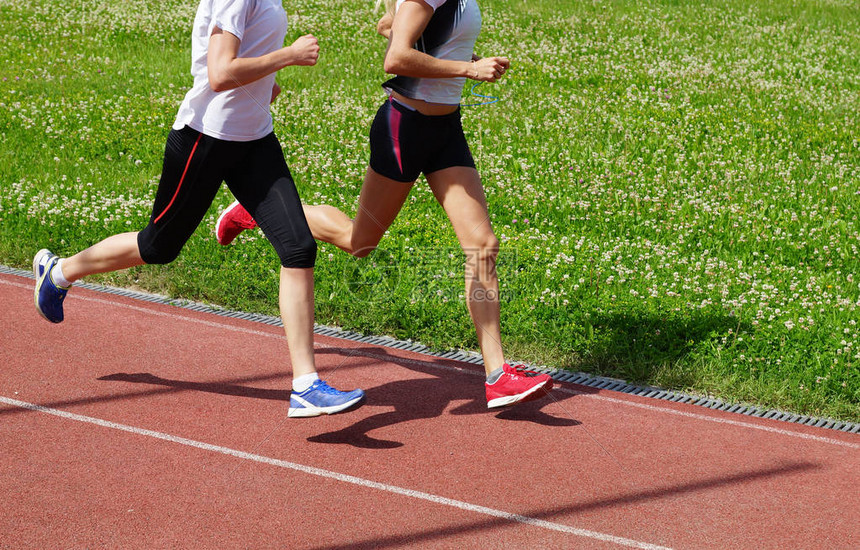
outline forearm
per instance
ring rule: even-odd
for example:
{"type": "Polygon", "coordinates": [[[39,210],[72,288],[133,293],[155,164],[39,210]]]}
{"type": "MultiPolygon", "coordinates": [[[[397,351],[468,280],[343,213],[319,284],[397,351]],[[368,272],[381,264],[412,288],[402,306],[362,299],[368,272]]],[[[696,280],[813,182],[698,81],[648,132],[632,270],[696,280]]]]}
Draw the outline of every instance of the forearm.
{"type": "Polygon", "coordinates": [[[240,41],[237,37],[216,27],[210,37],[207,59],[209,83],[212,90],[218,92],[234,89],[253,82],[274,73],[287,66],[296,65],[303,65],[307,66],[316,64],[319,54],[319,47],[317,39],[311,35],[305,35],[299,38],[290,45],[259,57],[243,58],[238,57],[240,41]]]}
{"type": "Polygon", "coordinates": [[[282,48],[263,56],[252,58],[234,58],[210,65],[209,70],[210,85],[214,91],[219,92],[234,89],[253,82],[272,74],[285,67],[293,64],[289,48],[282,48]]]}
{"type": "Polygon", "coordinates": [[[439,59],[414,49],[389,50],[386,55],[384,63],[384,69],[386,73],[419,78],[447,78],[466,77],[473,78],[477,76],[473,63],[468,61],[456,61],[439,59]]]}

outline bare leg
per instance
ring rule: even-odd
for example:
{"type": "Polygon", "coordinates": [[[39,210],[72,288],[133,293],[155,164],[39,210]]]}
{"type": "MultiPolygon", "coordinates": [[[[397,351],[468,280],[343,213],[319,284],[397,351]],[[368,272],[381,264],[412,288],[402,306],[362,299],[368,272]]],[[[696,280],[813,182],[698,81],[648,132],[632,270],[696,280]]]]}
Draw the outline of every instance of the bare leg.
{"type": "MultiPolygon", "coordinates": [[[[279,301],[283,324],[285,328],[293,366],[293,375],[298,376],[315,372],[313,348],[314,300],[313,293],[313,269],[295,269],[281,268],[279,301]]],[[[63,260],[63,275],[71,282],[91,274],[113,271],[144,264],[137,245],[137,233],[131,232],[112,236],[71,257],[63,260]]]]}
{"type": "Polygon", "coordinates": [[[282,320],[287,338],[292,365],[293,378],[315,372],[313,341],[314,315],[314,283],[313,268],[286,268],[282,267],[280,273],[280,280],[279,303],[282,320]]]}
{"type": "Polygon", "coordinates": [[[70,283],[88,275],[115,271],[143,264],[145,263],[141,258],[137,242],[137,232],[130,232],[111,236],[80,252],[63,260],[62,271],[64,276],[70,283]]]}
{"type": "Polygon", "coordinates": [[[505,361],[501,343],[499,289],[496,265],[499,243],[492,229],[483,188],[477,171],[473,168],[452,167],[427,175],[428,182],[435,196],[446,212],[452,224],[461,246],[466,255],[465,286],[467,305],[475,327],[487,374],[502,366],[505,361]]]}
{"type": "Polygon", "coordinates": [[[401,209],[414,183],[403,183],[380,175],[368,167],[359,199],[359,207],[355,218],[351,219],[338,209],[328,205],[312,206],[305,205],[304,210],[309,226],[315,239],[330,243],[355,256],[362,257],[366,256],[374,249],[401,209]]]}

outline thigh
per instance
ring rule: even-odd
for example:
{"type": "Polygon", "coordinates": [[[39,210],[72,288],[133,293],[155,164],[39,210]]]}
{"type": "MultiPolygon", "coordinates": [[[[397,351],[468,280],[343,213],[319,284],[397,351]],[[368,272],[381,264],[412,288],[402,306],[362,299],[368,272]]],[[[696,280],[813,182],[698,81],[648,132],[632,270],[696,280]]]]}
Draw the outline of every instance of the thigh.
{"type": "Polygon", "coordinates": [[[428,174],[451,167],[457,167],[476,168],[472,155],[463,131],[459,111],[445,116],[436,129],[436,137],[433,138],[439,145],[425,165],[424,172],[428,174]]]}
{"type": "Polygon", "coordinates": [[[166,143],[162,172],[149,223],[142,233],[149,246],[159,248],[165,246],[181,248],[202,220],[223,180],[225,170],[224,163],[229,155],[229,144],[209,137],[186,127],[181,130],[171,130],[166,143]]]}
{"type": "Polygon", "coordinates": [[[466,167],[450,167],[426,175],[430,188],[448,216],[463,249],[483,247],[493,243],[495,236],[493,232],[484,191],[477,169],[466,167]]]}
{"type": "Polygon", "coordinates": [[[360,194],[358,209],[354,219],[352,242],[359,248],[376,245],[399,213],[415,182],[406,183],[389,178],[378,173],[370,167],[367,170],[360,194]]]}
{"type": "MultiPolygon", "coordinates": [[[[273,133],[265,138],[247,144],[247,150],[241,162],[229,172],[226,181],[232,193],[252,216],[274,247],[284,265],[293,263],[290,259],[302,249],[312,246],[314,242],[303,211],[301,200],[277,138],[273,133]]],[[[290,265],[286,267],[313,267],[309,265],[290,265]]]]}

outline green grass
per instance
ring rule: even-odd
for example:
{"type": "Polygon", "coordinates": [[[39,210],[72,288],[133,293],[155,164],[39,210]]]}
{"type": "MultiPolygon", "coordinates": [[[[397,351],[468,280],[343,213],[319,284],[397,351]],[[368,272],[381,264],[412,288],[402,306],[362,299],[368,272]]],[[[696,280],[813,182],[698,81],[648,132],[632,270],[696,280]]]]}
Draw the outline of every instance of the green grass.
{"type": "MultiPolygon", "coordinates": [[[[495,105],[465,110],[464,125],[485,184],[494,227],[503,244],[500,266],[504,343],[511,358],[804,413],[860,421],[860,260],[860,57],[860,7],[849,1],[602,2],[483,0],[484,29],[476,50],[483,55],[508,55],[514,63],[505,80],[478,90],[502,97],[495,105]]],[[[141,229],[148,218],[167,131],[189,82],[189,30],[196,2],[68,2],[58,11],[53,3],[0,1],[1,56],[0,79],[0,263],[26,268],[38,247],[69,255],[115,232],[141,229]]],[[[275,126],[305,202],[334,204],[353,213],[368,155],[367,130],[381,98],[383,42],[376,35],[372,1],[342,0],[321,4],[304,0],[286,4],[292,21],[288,41],[309,31],[320,38],[323,53],[318,67],[284,69],[277,78],[285,91],[274,107],[275,126]]],[[[318,322],[421,341],[438,349],[478,347],[463,299],[462,256],[446,217],[420,181],[377,253],[360,261],[322,244],[316,269],[318,322]]],[[[169,266],[140,268],[91,279],[251,311],[276,314],[277,258],[259,233],[244,233],[236,246],[220,248],[210,232],[218,212],[233,199],[225,189],[177,261],[169,266]]]]}

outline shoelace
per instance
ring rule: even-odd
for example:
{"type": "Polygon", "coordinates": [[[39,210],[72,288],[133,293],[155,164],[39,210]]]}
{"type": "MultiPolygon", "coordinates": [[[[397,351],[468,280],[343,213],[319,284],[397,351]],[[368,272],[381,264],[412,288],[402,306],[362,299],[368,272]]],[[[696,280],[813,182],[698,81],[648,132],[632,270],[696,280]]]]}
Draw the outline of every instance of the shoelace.
{"type": "Polygon", "coordinates": [[[256,222],[249,214],[240,218],[235,219],[236,224],[245,229],[252,229],[257,226],[256,222]]]}
{"type": "Polygon", "coordinates": [[[512,367],[516,374],[527,377],[533,377],[538,375],[541,373],[527,369],[521,365],[517,365],[519,366],[512,367]]]}
{"type": "Polygon", "coordinates": [[[245,208],[240,205],[237,205],[229,217],[234,224],[245,229],[251,229],[257,226],[256,222],[249,212],[245,208]]]}
{"type": "Polygon", "coordinates": [[[324,381],[320,380],[320,384],[316,386],[315,390],[330,394],[338,394],[343,393],[330,386],[324,381]]]}

